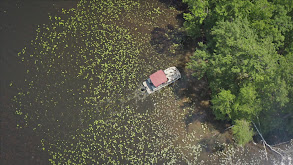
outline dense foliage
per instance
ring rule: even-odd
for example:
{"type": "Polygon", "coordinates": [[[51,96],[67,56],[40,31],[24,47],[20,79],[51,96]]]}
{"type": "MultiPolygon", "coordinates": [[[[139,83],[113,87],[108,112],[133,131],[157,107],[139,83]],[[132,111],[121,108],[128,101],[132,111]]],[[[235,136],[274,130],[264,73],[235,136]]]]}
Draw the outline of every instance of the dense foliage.
{"type": "Polygon", "coordinates": [[[247,143],[252,140],[252,137],[254,133],[253,132],[251,128],[250,127],[250,123],[244,120],[236,120],[235,123],[234,127],[232,129],[234,137],[238,144],[243,145],[247,143]]]}
{"type": "MultiPolygon", "coordinates": [[[[237,121],[241,120],[252,121],[257,120],[264,133],[269,133],[278,128],[284,133],[292,132],[293,111],[292,106],[293,101],[292,97],[293,93],[293,60],[292,43],[293,22],[292,17],[293,1],[269,0],[248,1],[246,0],[226,0],[222,1],[216,0],[182,0],[188,4],[190,12],[184,15],[185,21],[184,25],[189,35],[195,38],[199,37],[203,37],[206,44],[200,43],[198,48],[192,57],[188,67],[194,71],[194,76],[200,78],[207,76],[212,93],[212,108],[217,119],[237,121]]],[[[248,142],[244,139],[251,139],[252,134],[245,134],[239,142],[248,142]]]]}

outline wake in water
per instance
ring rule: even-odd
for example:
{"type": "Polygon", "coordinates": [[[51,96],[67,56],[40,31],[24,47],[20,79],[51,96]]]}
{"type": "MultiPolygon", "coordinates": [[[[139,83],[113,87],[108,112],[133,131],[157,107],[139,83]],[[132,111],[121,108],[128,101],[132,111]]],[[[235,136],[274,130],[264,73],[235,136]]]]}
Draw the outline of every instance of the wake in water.
{"type": "Polygon", "coordinates": [[[147,92],[146,88],[142,85],[138,87],[133,93],[133,97],[130,99],[134,99],[137,103],[137,101],[144,101],[145,99],[149,94],[147,92]]]}

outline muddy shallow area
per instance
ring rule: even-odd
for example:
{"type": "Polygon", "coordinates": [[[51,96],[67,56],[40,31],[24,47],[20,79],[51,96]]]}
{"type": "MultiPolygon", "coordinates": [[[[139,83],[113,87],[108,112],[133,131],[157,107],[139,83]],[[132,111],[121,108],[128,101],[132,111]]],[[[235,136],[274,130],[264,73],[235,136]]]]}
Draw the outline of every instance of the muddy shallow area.
{"type": "MultiPolygon", "coordinates": [[[[235,147],[229,128],[229,123],[215,121],[210,108],[207,80],[198,80],[192,77],[190,71],[185,69],[185,65],[194,50],[193,42],[187,40],[182,26],[183,20],[181,15],[185,6],[175,1],[118,1],[114,0],[102,1],[64,1],[60,2],[50,1],[19,1],[15,2],[1,1],[0,16],[2,21],[1,28],[1,104],[1,163],[6,164],[50,164],[59,163],[80,164],[103,163],[133,164],[148,163],[160,164],[169,162],[171,164],[240,164],[250,163],[257,164],[261,163],[274,164],[280,160],[278,156],[270,152],[268,162],[264,156],[262,145],[251,144],[244,148],[235,147]],[[164,69],[170,66],[177,66],[182,74],[182,78],[172,85],[154,94],[144,98],[139,98],[136,92],[137,87],[152,73],[159,69],[164,69]]],[[[284,149],[289,151],[290,145],[284,149]]]]}

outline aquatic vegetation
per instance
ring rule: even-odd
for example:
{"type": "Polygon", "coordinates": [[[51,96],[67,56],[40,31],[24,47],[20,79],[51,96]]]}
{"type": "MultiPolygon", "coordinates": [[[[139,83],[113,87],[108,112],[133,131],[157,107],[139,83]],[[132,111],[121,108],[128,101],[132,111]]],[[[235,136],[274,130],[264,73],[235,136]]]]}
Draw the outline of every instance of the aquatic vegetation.
{"type": "MultiPolygon", "coordinates": [[[[77,9],[63,10],[57,15],[49,15],[51,24],[38,26],[36,39],[18,54],[22,62],[26,66],[25,85],[19,89],[19,94],[14,97],[16,113],[21,118],[17,124],[18,128],[29,127],[39,136],[43,138],[39,148],[50,155],[49,161],[53,164],[135,164],[154,164],[167,163],[171,164],[188,163],[195,164],[203,147],[198,143],[199,139],[194,132],[187,135],[183,132],[172,130],[174,124],[180,122],[184,119],[185,114],[180,111],[175,111],[165,116],[166,107],[162,108],[158,94],[148,97],[146,103],[137,104],[133,90],[151,73],[160,68],[166,68],[173,65],[177,62],[178,57],[171,56],[167,53],[175,53],[181,46],[178,37],[171,51],[159,54],[153,44],[150,42],[152,38],[151,31],[154,27],[165,27],[171,22],[164,22],[161,18],[167,18],[165,9],[156,4],[144,1],[114,0],[100,0],[92,1],[82,0],[77,5],[77,9]]],[[[162,97],[175,97],[171,89],[166,89],[162,97]]],[[[168,38],[173,38],[173,33],[170,32],[168,38]]]]}
{"type": "MultiPolygon", "coordinates": [[[[137,57],[144,55],[143,50],[149,48],[142,45],[144,37],[139,38],[130,33],[130,30],[122,25],[119,15],[130,10],[139,7],[139,3],[128,1],[103,1],[99,2],[89,1],[80,1],[77,6],[78,9],[62,10],[63,15],[57,16],[49,16],[52,24],[40,26],[37,30],[37,35],[35,40],[31,42],[31,46],[22,50],[18,55],[27,66],[27,73],[26,77],[27,85],[23,87],[23,91],[29,91],[31,94],[22,93],[15,97],[15,101],[21,106],[16,108],[19,113],[26,112],[29,108],[38,110],[29,114],[35,122],[46,120],[50,114],[62,121],[67,116],[71,114],[73,109],[80,109],[81,106],[96,104],[99,102],[107,102],[108,99],[115,100],[121,97],[122,93],[134,89],[141,80],[143,69],[147,70],[141,65],[148,66],[143,64],[144,60],[137,57]],[[63,105],[65,101],[66,108],[58,109],[57,107],[63,105]]],[[[70,126],[74,122],[68,123],[68,121],[63,123],[70,126]]]]}
{"type": "MultiPolygon", "coordinates": [[[[195,104],[183,108],[177,103],[178,97],[171,87],[148,97],[141,101],[136,99],[135,89],[145,78],[158,69],[166,68],[177,63],[179,51],[182,47],[181,42],[182,32],[177,29],[175,16],[179,13],[172,13],[157,1],[115,0],[81,0],[74,9],[67,10],[63,9],[57,15],[49,14],[50,24],[40,25],[36,31],[37,35],[35,39],[21,51],[17,54],[25,67],[25,73],[24,86],[19,86],[17,82],[11,82],[10,87],[18,88],[19,92],[14,98],[15,113],[19,116],[18,128],[29,127],[41,138],[39,149],[49,154],[49,163],[54,164],[192,164],[205,164],[198,161],[204,149],[208,148],[203,139],[214,134],[206,123],[196,122],[185,123],[186,116],[191,116],[195,113],[197,108],[195,104]],[[157,28],[162,29],[167,28],[166,32],[153,34],[157,28]],[[167,46],[162,53],[158,52],[166,45],[167,46]],[[165,35],[164,41],[160,40],[165,35]]],[[[229,154],[236,157],[234,146],[218,145],[224,148],[212,155],[211,160],[217,158],[222,162],[228,162],[229,154]]]]}
{"type": "Polygon", "coordinates": [[[56,145],[51,145],[50,150],[54,151],[50,160],[51,164],[57,164],[61,162],[65,163],[78,164],[106,163],[107,164],[137,164],[146,163],[150,164],[165,161],[169,159],[173,156],[172,151],[173,146],[162,146],[163,144],[167,144],[162,137],[155,134],[149,134],[156,131],[153,122],[149,116],[145,114],[136,113],[128,106],[123,111],[116,114],[109,114],[108,116],[104,116],[102,119],[96,120],[85,129],[77,132],[79,133],[71,136],[72,140],[70,144],[65,141],[58,141],[56,145]],[[151,124],[144,124],[149,123],[151,124]]]}

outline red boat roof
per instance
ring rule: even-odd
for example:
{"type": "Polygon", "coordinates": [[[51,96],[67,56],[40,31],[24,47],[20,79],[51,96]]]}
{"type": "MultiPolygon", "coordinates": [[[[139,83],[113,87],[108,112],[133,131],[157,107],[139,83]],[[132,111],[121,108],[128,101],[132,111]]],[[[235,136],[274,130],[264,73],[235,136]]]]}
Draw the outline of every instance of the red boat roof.
{"type": "Polygon", "coordinates": [[[154,73],[151,75],[150,74],[150,78],[155,87],[157,87],[163,83],[167,82],[167,78],[163,70],[158,70],[158,71],[154,73]]]}

